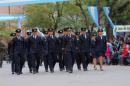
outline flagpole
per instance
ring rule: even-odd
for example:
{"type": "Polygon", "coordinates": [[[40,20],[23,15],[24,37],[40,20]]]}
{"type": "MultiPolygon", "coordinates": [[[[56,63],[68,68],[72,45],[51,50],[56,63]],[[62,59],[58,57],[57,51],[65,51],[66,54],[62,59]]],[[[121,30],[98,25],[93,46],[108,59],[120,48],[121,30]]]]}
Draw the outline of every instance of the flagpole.
{"type": "MultiPolygon", "coordinates": [[[[106,33],[108,41],[110,38],[111,40],[111,34],[110,27],[107,20],[106,21],[106,33]]],[[[106,0],[106,5],[108,8],[109,2],[109,0],[106,0]]]]}
{"type": "MultiPolygon", "coordinates": [[[[9,7],[8,5],[9,14],[10,16],[11,12],[10,5],[9,7]]],[[[10,23],[10,19],[9,22],[9,29],[11,29],[10,26],[11,26],[10,23]]]]}
{"type": "Polygon", "coordinates": [[[100,25],[100,19],[101,21],[100,12],[100,0],[97,1],[98,9],[98,17],[99,15],[98,19],[99,27],[100,25]]]}

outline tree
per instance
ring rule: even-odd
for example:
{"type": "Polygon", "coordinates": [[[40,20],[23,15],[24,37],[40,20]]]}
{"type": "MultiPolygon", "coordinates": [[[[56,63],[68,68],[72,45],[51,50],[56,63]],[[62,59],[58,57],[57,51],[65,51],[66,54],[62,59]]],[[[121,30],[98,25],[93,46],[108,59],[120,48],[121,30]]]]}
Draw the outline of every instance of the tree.
{"type": "MultiPolygon", "coordinates": [[[[71,0],[67,2],[54,3],[48,4],[43,4],[31,5],[25,6],[25,11],[28,16],[28,21],[27,25],[32,26],[30,27],[39,26],[37,27],[51,28],[51,27],[55,29],[63,29],[65,27],[72,27],[77,30],[82,27],[86,27],[89,28],[89,26],[94,26],[94,24],[88,13],[87,8],[87,6],[96,6],[98,5],[97,0],[71,0]]],[[[113,21],[119,24],[129,24],[130,16],[130,4],[129,6],[130,1],[128,0],[100,0],[100,7],[99,11],[100,11],[101,26],[104,27],[107,25],[106,21],[106,17],[104,15],[103,9],[101,9],[105,6],[109,6],[111,9],[110,17],[111,17],[113,21]],[[120,4],[121,3],[123,4],[120,4]]],[[[105,27],[108,28],[109,30],[109,27],[105,27]]],[[[110,34],[109,32],[108,34],[110,34]]]]}

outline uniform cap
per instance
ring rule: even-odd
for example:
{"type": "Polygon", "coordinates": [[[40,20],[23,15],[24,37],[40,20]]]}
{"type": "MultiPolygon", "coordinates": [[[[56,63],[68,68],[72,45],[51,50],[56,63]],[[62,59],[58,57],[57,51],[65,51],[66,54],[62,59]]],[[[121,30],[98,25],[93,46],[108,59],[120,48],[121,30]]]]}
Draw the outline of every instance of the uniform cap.
{"type": "Polygon", "coordinates": [[[81,31],[86,31],[86,28],[81,28],[81,31]]]}
{"type": "Polygon", "coordinates": [[[21,29],[18,29],[14,32],[18,33],[21,33],[21,29]]]}
{"type": "Polygon", "coordinates": [[[34,28],[33,27],[32,32],[37,32],[37,30],[38,29],[34,28]]]}
{"type": "Polygon", "coordinates": [[[59,30],[58,33],[63,33],[63,31],[61,30],[59,30]]]}
{"type": "Polygon", "coordinates": [[[31,35],[31,32],[27,32],[27,35],[31,35]]]}
{"type": "Polygon", "coordinates": [[[98,32],[103,32],[103,29],[98,29],[98,32]]]}
{"type": "Polygon", "coordinates": [[[49,32],[51,32],[55,30],[53,28],[49,28],[48,31],[49,32]]]}
{"type": "Polygon", "coordinates": [[[10,36],[16,36],[16,33],[11,33],[10,36]]]}

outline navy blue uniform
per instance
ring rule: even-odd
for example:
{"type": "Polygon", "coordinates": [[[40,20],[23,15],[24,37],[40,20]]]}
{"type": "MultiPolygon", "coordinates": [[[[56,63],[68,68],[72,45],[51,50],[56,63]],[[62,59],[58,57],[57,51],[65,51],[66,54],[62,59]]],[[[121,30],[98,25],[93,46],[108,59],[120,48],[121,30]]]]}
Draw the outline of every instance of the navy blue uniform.
{"type": "Polygon", "coordinates": [[[44,43],[43,52],[43,59],[44,63],[45,71],[48,72],[49,61],[48,60],[48,46],[47,37],[44,37],[43,39],[44,43]]]}
{"type": "Polygon", "coordinates": [[[44,44],[43,46],[43,39],[42,41],[41,37],[37,36],[36,38],[32,36],[30,37],[29,38],[28,43],[29,47],[28,51],[29,51],[30,56],[31,54],[31,62],[33,69],[33,73],[35,73],[33,74],[38,73],[40,62],[42,55],[43,48],[44,44]]]}
{"type": "Polygon", "coordinates": [[[70,72],[71,74],[73,70],[73,63],[72,50],[72,46],[71,37],[67,35],[64,35],[63,38],[63,44],[62,48],[63,52],[63,56],[66,69],[66,71],[70,72]]]}
{"type": "Polygon", "coordinates": [[[57,42],[58,42],[56,37],[54,36],[49,36],[47,37],[48,49],[48,58],[50,70],[52,72],[54,72],[54,68],[57,61],[57,42]]]}
{"type": "Polygon", "coordinates": [[[83,35],[84,34],[80,35],[80,49],[82,61],[83,65],[84,71],[86,71],[89,63],[89,59],[90,55],[89,57],[90,53],[90,49],[91,39],[90,38],[87,34],[83,35]]]}
{"type": "Polygon", "coordinates": [[[32,68],[33,70],[31,60],[31,56],[28,50],[29,48],[29,41],[28,43],[29,37],[26,39],[25,40],[26,52],[26,54],[28,65],[30,73],[32,73],[32,68]]]}
{"type": "Polygon", "coordinates": [[[58,37],[58,58],[60,71],[64,70],[64,62],[62,49],[63,40],[63,36],[59,36],[61,37],[58,37]]]}
{"type": "Polygon", "coordinates": [[[14,37],[16,38],[13,38],[12,42],[13,40],[13,48],[14,56],[16,67],[16,72],[17,74],[21,74],[22,73],[22,69],[24,65],[25,59],[25,55],[24,57],[25,53],[25,41],[23,37],[18,37],[20,38],[14,37]]]}
{"type": "Polygon", "coordinates": [[[80,42],[79,37],[75,39],[75,45],[76,43],[75,48],[75,55],[77,66],[78,69],[81,70],[81,65],[82,61],[80,49],[80,42]]]}
{"type": "Polygon", "coordinates": [[[105,56],[106,48],[106,37],[105,36],[99,37],[101,36],[97,36],[96,39],[95,45],[96,43],[95,47],[96,45],[95,50],[97,58],[101,56],[105,56]]]}
{"type": "Polygon", "coordinates": [[[96,44],[96,40],[92,39],[91,40],[91,56],[94,58],[96,58],[95,54],[96,52],[95,53],[96,44]]]}
{"type": "Polygon", "coordinates": [[[72,66],[74,66],[75,60],[76,51],[75,53],[76,49],[76,41],[75,43],[76,36],[71,34],[70,36],[69,34],[70,37],[72,49],[71,51],[72,59],[72,66]]]}
{"type": "Polygon", "coordinates": [[[11,66],[12,74],[14,74],[16,72],[15,69],[16,71],[15,66],[15,61],[13,48],[13,41],[11,40],[8,44],[8,53],[9,57],[11,60],[11,66]]]}

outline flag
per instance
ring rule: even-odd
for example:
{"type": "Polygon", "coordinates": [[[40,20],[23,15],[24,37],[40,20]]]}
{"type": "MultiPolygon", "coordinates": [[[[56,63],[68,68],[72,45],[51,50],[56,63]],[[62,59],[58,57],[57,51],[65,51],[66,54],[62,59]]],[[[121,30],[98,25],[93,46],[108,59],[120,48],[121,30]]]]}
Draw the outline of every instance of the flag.
{"type": "Polygon", "coordinates": [[[111,8],[107,7],[103,7],[104,12],[109,24],[110,24],[111,28],[114,29],[114,25],[115,26],[112,21],[110,17],[109,16],[110,10],[109,9],[111,8]]]}
{"type": "Polygon", "coordinates": [[[98,10],[96,6],[88,6],[87,8],[90,15],[93,21],[96,25],[97,27],[101,27],[99,26],[98,17],[99,17],[98,14],[98,10]]]}

